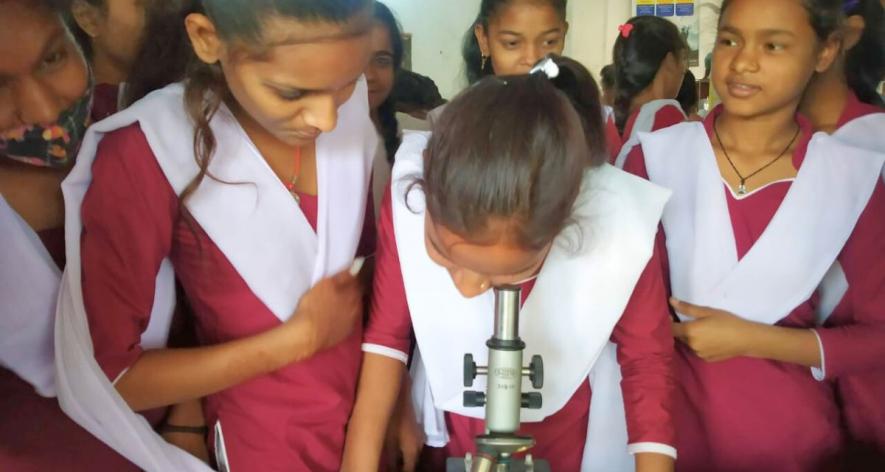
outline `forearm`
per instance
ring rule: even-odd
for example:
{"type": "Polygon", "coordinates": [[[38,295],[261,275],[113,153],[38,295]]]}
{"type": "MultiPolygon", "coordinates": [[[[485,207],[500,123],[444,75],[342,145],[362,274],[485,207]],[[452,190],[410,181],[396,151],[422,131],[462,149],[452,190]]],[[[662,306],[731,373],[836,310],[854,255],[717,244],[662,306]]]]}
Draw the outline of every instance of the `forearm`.
{"type": "Polygon", "coordinates": [[[254,377],[272,372],[286,365],[306,358],[313,354],[313,341],[305,330],[296,325],[287,324],[266,332],[238,340],[212,346],[182,349],[164,349],[144,352],[138,359],[114,385],[132,410],[141,411],[195,400],[239,384],[254,377]]]}
{"type": "Polygon", "coordinates": [[[672,472],[674,469],[674,459],[664,454],[650,453],[637,453],[635,457],[636,472],[672,472]]]}
{"type": "Polygon", "coordinates": [[[363,362],[355,407],[348,428],[342,470],[347,472],[370,471],[376,470],[379,462],[387,428],[400,394],[400,388],[404,367],[400,361],[387,357],[366,352],[363,362]]]}
{"type": "Polygon", "coordinates": [[[811,329],[791,328],[758,324],[754,324],[752,334],[749,338],[748,351],[747,355],[751,357],[773,360],[810,367],[821,368],[820,346],[816,336],[811,329]]]}

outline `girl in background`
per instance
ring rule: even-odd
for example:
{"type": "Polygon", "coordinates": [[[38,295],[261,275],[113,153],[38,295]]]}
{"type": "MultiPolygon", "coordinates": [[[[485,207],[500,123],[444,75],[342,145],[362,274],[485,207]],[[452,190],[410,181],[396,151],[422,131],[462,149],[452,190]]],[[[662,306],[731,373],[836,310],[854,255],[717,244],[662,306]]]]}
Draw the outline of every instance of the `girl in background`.
{"type": "Polygon", "coordinates": [[[879,176],[885,156],[852,146],[818,132],[796,111],[811,77],[828,69],[838,53],[842,0],[727,0],[723,5],[713,63],[712,80],[723,102],[702,123],[685,123],[641,137],[641,146],[628,160],[627,168],[673,190],[674,195],[663,215],[673,307],[681,320],[674,324],[680,389],[676,427],[680,454],[676,468],[687,471],[778,471],[843,470],[844,432],[832,381],[881,367],[885,352],[885,293],[881,289],[885,280],[885,221],[885,189],[879,176]],[[855,323],[837,328],[819,328],[816,318],[817,287],[834,261],[840,261],[854,293],[850,304],[855,323]]]}
{"type": "Polygon", "coordinates": [[[566,20],[567,0],[482,0],[477,18],[465,35],[462,51],[468,83],[473,83],[488,75],[508,75],[525,74],[539,61],[548,54],[562,54],[569,26],[566,20]]]}
{"type": "MultiPolygon", "coordinates": [[[[885,75],[885,21],[882,3],[878,0],[848,0],[842,3],[846,19],[842,29],[842,50],[831,68],[817,75],[807,90],[800,109],[812,122],[816,129],[825,131],[850,144],[879,152],[885,152],[885,143],[881,130],[885,128],[885,108],[875,88],[885,75]]],[[[880,367],[860,374],[843,376],[836,383],[839,400],[848,432],[858,448],[853,454],[860,470],[885,466],[885,411],[880,400],[885,394],[885,368],[880,367]]],[[[821,287],[821,297],[817,310],[820,323],[827,327],[848,326],[859,322],[852,309],[854,292],[848,284],[843,266],[838,261],[827,274],[821,287]]]]}
{"type": "Polygon", "coordinates": [[[159,2],[146,2],[134,0],[73,0],[70,10],[75,35],[92,66],[96,82],[92,120],[98,121],[133,103],[151,91],[182,79],[189,56],[189,48],[183,24],[184,17],[196,9],[197,0],[166,0],[159,2]]]}
{"type": "Polygon", "coordinates": [[[666,19],[653,16],[642,16],[633,18],[619,27],[620,33],[613,50],[613,63],[615,70],[615,88],[616,92],[614,105],[615,121],[623,143],[615,161],[616,166],[623,167],[627,156],[638,143],[638,134],[665,128],[684,121],[685,115],[676,99],[685,76],[687,47],[676,26],[666,19]]]}
{"type": "Polygon", "coordinates": [[[387,6],[380,2],[374,1],[374,24],[370,32],[370,40],[372,44],[372,55],[366,73],[369,95],[369,104],[372,121],[382,139],[383,147],[379,146],[373,164],[373,201],[376,216],[380,208],[380,202],[389,181],[390,171],[396,151],[400,142],[400,132],[396,114],[396,103],[392,95],[396,77],[402,66],[403,56],[403,44],[401,31],[393,14],[387,6]]]}
{"type": "Polygon", "coordinates": [[[54,316],[61,271],[64,267],[64,209],[60,184],[70,169],[89,120],[92,92],[87,64],[60,17],[67,7],[63,2],[10,0],[2,2],[0,20],[0,188],[0,331],[0,470],[17,471],[68,470],[78,472],[98,470],[133,471],[138,469],[75,423],[62,412],[57,401],[53,350],[54,316]]]}

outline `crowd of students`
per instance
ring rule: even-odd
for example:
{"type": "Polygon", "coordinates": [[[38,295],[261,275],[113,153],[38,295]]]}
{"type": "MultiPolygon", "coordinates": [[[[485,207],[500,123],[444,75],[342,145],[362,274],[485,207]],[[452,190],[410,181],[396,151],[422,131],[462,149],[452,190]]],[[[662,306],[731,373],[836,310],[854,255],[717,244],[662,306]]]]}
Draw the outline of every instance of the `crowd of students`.
{"type": "Polygon", "coordinates": [[[523,411],[522,432],[535,438],[534,456],[548,460],[554,471],[875,471],[885,467],[885,108],[878,88],[885,76],[885,22],[881,0],[723,0],[708,81],[721,103],[705,112],[687,62],[688,45],[672,22],[654,16],[631,18],[619,27],[610,65],[596,79],[582,64],[563,55],[569,29],[567,0],[482,0],[462,43],[466,88],[446,104],[430,79],[403,69],[405,49],[396,16],[382,2],[368,0],[27,0],[0,1],[0,470],[303,471],[445,470],[445,459],[475,452],[474,437],[484,432],[484,410],[462,404],[462,355],[485,352],[496,286],[522,288],[522,335],[529,353],[544,356],[543,408],[523,411]]]}

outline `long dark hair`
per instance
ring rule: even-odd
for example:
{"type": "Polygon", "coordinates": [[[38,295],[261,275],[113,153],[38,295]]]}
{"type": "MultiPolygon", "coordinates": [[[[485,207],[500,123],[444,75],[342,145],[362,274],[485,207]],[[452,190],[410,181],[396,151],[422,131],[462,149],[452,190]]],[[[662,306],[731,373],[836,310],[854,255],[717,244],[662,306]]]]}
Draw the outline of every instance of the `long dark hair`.
{"type": "MultiPolygon", "coordinates": [[[[199,10],[199,0],[164,0],[164,1],[144,3],[145,25],[139,50],[126,80],[121,107],[130,105],[152,91],[183,79],[191,55],[189,41],[184,26],[184,18],[189,14],[199,10]]],[[[91,39],[77,24],[70,15],[71,0],[43,0],[65,7],[65,20],[87,59],[91,61],[94,55],[91,39]]],[[[106,0],[83,0],[105,12],[107,8],[106,0]]]]}
{"type": "MultiPolygon", "coordinates": [[[[490,63],[483,64],[482,53],[477,39],[474,33],[475,26],[482,25],[488,32],[489,22],[502,8],[515,0],[481,0],[480,9],[476,19],[467,30],[463,38],[462,51],[468,83],[472,84],[485,76],[495,74],[490,63]]],[[[562,20],[566,20],[567,8],[567,0],[545,0],[561,15],[562,20]]]]}
{"type": "Polygon", "coordinates": [[[632,29],[626,37],[622,34],[618,36],[613,49],[613,63],[615,70],[615,95],[614,108],[617,127],[622,133],[629,117],[634,98],[652,84],[665,58],[670,54],[677,58],[688,48],[675,24],[665,19],[653,16],[641,16],[629,19],[627,24],[632,25],[632,29]]]}
{"type": "Polygon", "coordinates": [[[846,4],[857,3],[844,11],[847,16],[860,16],[864,19],[865,27],[859,42],[847,52],[845,69],[846,77],[849,85],[861,101],[885,108],[882,98],[877,91],[878,86],[885,76],[885,13],[879,0],[861,0],[857,2],[845,2],[846,4]]]}
{"type": "Polygon", "coordinates": [[[676,98],[685,114],[690,115],[697,112],[699,107],[699,99],[698,88],[696,78],[690,70],[687,70],[683,79],[682,85],[676,98]]]}
{"type": "MultiPolygon", "coordinates": [[[[378,108],[378,116],[380,132],[384,141],[388,162],[392,164],[396,152],[400,144],[399,127],[396,117],[396,98],[392,92],[378,108]]],[[[396,18],[388,7],[380,1],[374,1],[374,20],[386,28],[390,38],[393,54],[393,65],[395,76],[399,74],[402,67],[404,48],[401,31],[396,18]]]]}
{"type": "MultiPolygon", "coordinates": [[[[92,61],[94,52],[92,48],[91,37],[83,30],[78,25],[71,14],[70,9],[73,4],[73,0],[43,0],[47,3],[65,6],[64,16],[66,23],[81,49],[86,59],[91,62],[92,61]]],[[[106,0],[83,0],[87,3],[105,12],[107,11],[106,0]]]]}
{"type": "MultiPolygon", "coordinates": [[[[220,37],[229,42],[234,39],[250,44],[260,44],[263,21],[271,14],[295,18],[304,21],[326,21],[343,23],[371,5],[371,0],[201,0],[203,13],[212,21],[220,37]]],[[[209,124],[223,102],[229,98],[229,92],[220,64],[205,64],[192,54],[186,73],[185,84],[184,105],[195,128],[194,141],[194,153],[200,172],[185,188],[180,196],[182,215],[188,215],[183,205],[209,174],[208,168],[216,147],[216,139],[209,124]]]]}
{"type": "Polygon", "coordinates": [[[551,80],[541,73],[509,77],[487,77],[465,90],[447,106],[436,125],[425,156],[423,177],[419,182],[425,193],[428,213],[435,223],[465,237],[484,234],[492,218],[516,219],[512,234],[516,243],[526,248],[540,249],[554,239],[571,221],[573,207],[580,191],[585,171],[605,160],[605,142],[588,146],[587,129],[592,126],[592,135],[603,135],[597,91],[595,104],[585,102],[589,85],[580,80],[585,75],[570,70],[575,61],[560,61],[560,80],[551,80]],[[575,104],[586,110],[594,109],[599,117],[594,125],[583,119],[584,110],[576,109],[575,104]]]}
{"type": "Polygon", "coordinates": [[[581,118],[585,136],[593,165],[599,165],[607,160],[607,145],[600,90],[596,81],[589,70],[576,60],[563,56],[550,55],[549,57],[559,66],[559,75],[552,80],[553,84],[564,93],[581,118]]]}
{"type": "Polygon", "coordinates": [[[191,55],[190,43],[184,27],[184,20],[187,15],[199,11],[198,0],[167,0],[162,2],[151,2],[146,11],[146,24],[142,43],[126,82],[122,106],[126,107],[153,91],[184,78],[191,55]],[[163,64],[162,68],[156,65],[163,64]]]}

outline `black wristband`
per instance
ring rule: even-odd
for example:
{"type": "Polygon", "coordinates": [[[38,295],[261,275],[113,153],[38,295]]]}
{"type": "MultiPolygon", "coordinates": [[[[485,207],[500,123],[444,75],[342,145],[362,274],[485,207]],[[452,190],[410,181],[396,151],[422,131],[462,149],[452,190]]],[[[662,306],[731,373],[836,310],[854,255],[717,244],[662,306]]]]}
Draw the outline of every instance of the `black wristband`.
{"type": "Polygon", "coordinates": [[[191,434],[206,435],[208,432],[208,426],[186,426],[167,424],[160,426],[159,433],[182,433],[191,434]]]}

